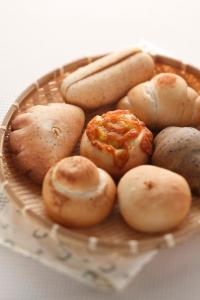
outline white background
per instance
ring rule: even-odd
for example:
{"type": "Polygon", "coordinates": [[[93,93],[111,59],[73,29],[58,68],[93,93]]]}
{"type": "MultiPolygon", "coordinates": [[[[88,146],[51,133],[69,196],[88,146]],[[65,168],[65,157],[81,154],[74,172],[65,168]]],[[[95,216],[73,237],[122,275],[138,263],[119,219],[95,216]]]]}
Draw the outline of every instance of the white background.
{"type": "MultiPolygon", "coordinates": [[[[200,22],[200,5],[198,0],[183,1],[179,0],[173,0],[163,1],[159,0],[115,1],[103,0],[99,1],[91,0],[76,1],[28,0],[0,0],[0,118],[4,115],[9,105],[24,88],[45,73],[71,60],[86,55],[97,53],[102,53],[112,50],[134,45],[139,39],[144,38],[159,46],[200,67],[200,40],[199,36],[200,22]]],[[[146,299],[161,300],[200,300],[200,237],[197,237],[187,243],[172,250],[166,250],[159,254],[154,261],[147,266],[126,291],[119,295],[103,295],[80,284],[37,263],[13,253],[6,249],[0,248],[0,299],[8,300],[12,299],[57,300],[65,299],[69,300],[112,299],[134,299],[141,300],[146,299]]]]}

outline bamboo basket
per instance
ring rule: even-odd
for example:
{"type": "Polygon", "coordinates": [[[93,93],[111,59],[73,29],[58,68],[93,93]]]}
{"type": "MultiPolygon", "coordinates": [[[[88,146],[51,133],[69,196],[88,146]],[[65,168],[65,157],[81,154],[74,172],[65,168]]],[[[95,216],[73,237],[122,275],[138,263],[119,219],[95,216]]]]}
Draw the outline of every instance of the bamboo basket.
{"type": "MultiPolygon", "coordinates": [[[[27,88],[17,99],[10,108],[0,128],[0,180],[2,184],[3,190],[8,199],[27,217],[51,234],[55,235],[65,244],[76,250],[80,253],[90,253],[92,251],[101,256],[115,252],[123,256],[131,256],[140,254],[148,251],[168,247],[172,247],[200,231],[200,199],[195,197],[189,215],[183,223],[173,231],[163,234],[150,235],[139,233],[129,228],[122,219],[116,207],[111,215],[103,223],[84,230],[76,229],[71,230],[54,223],[49,219],[44,210],[41,194],[41,187],[36,185],[18,171],[16,167],[9,148],[9,142],[10,122],[18,112],[26,111],[29,107],[39,104],[45,104],[55,102],[64,102],[60,91],[60,85],[64,77],[75,70],[94,61],[103,56],[97,56],[79,59],[49,73],[27,88]]],[[[160,55],[153,55],[156,65],[156,73],[165,72],[173,72],[178,74],[185,78],[189,85],[196,89],[200,94],[200,70],[175,59],[160,55]]],[[[94,111],[90,113],[86,111],[86,124],[95,115],[115,108],[115,104],[94,111]]],[[[79,143],[73,153],[74,154],[79,154],[79,143]]]]}

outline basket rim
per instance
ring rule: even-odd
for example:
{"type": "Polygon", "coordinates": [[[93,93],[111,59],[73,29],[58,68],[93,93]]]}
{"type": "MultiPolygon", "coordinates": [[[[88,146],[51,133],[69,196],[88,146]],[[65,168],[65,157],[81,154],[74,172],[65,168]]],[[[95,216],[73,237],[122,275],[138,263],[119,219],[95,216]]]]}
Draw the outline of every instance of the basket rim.
{"type": "MultiPolygon", "coordinates": [[[[46,230],[50,231],[57,226],[57,233],[60,238],[67,241],[71,240],[78,246],[86,246],[90,245],[91,239],[96,239],[97,244],[96,247],[100,250],[119,250],[134,254],[162,248],[171,247],[180,242],[187,239],[191,236],[200,231],[200,222],[186,234],[184,234],[184,230],[176,231],[172,233],[164,233],[161,235],[156,235],[148,239],[120,241],[116,242],[101,240],[101,238],[89,236],[76,232],[70,229],[57,224],[52,221],[45,219],[45,220],[30,210],[27,210],[26,215],[28,217],[46,230]]],[[[12,187],[7,180],[4,173],[3,156],[3,149],[5,138],[5,134],[12,118],[28,95],[36,91],[44,84],[58,76],[63,74],[71,69],[72,71],[93,61],[104,56],[105,54],[103,55],[84,57],[64,65],[60,68],[52,71],[39,78],[36,82],[32,84],[21,93],[10,107],[4,118],[0,127],[0,182],[2,185],[2,189],[9,201],[16,205],[18,209],[23,210],[23,205],[19,198],[12,189],[12,187]]],[[[155,62],[160,62],[165,63],[168,65],[175,66],[183,70],[187,70],[200,77],[200,69],[188,64],[183,63],[182,61],[168,56],[157,54],[151,54],[155,62]]]]}

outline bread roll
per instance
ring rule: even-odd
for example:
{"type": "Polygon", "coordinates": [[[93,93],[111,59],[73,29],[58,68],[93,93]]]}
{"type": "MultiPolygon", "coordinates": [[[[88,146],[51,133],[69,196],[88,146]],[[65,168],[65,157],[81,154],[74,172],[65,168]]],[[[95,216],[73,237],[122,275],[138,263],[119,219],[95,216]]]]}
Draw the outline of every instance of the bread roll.
{"type": "Polygon", "coordinates": [[[176,127],[168,127],[160,132],[155,139],[155,150],[153,154],[152,160],[153,164],[166,168],[180,174],[185,177],[189,184],[191,189],[198,194],[200,194],[200,133],[197,129],[189,127],[182,127],[184,128],[176,127]]]}
{"type": "Polygon", "coordinates": [[[80,154],[92,160],[97,166],[102,168],[114,176],[120,176],[128,170],[135,166],[146,163],[150,154],[151,154],[153,137],[151,132],[145,127],[144,123],[139,121],[135,116],[128,111],[120,110],[116,110],[105,113],[101,116],[96,116],[89,122],[81,140],[80,150],[80,154]]]}
{"type": "Polygon", "coordinates": [[[84,113],[81,109],[75,106],[62,103],[54,103],[47,106],[41,105],[37,105],[28,110],[27,112],[19,114],[12,122],[12,131],[10,135],[10,144],[12,151],[15,153],[14,158],[21,171],[29,175],[36,183],[41,183],[46,173],[52,165],[53,166],[58,160],[70,155],[81,133],[85,121],[84,113]]]}
{"type": "Polygon", "coordinates": [[[154,62],[150,55],[142,52],[138,49],[130,49],[115,53],[112,53],[101,58],[88,65],[83,67],[72,73],[64,79],[61,87],[61,91],[67,103],[75,104],[86,109],[92,109],[115,102],[127,93],[129,89],[136,85],[149,79],[153,76],[154,68],[154,62]]]}
{"type": "Polygon", "coordinates": [[[118,185],[118,196],[121,214],[128,225],[134,229],[146,233],[157,233],[171,230],[180,224],[188,214],[191,204],[191,193],[188,185],[186,181],[182,176],[162,168],[148,165],[143,165],[128,171],[121,179],[118,185]]]}
{"type": "Polygon", "coordinates": [[[193,89],[189,87],[184,79],[177,75],[170,73],[160,73],[152,78],[151,80],[138,85],[130,90],[126,96],[118,102],[118,108],[123,109],[128,109],[140,119],[150,128],[163,128],[171,125],[178,126],[195,126],[200,125],[200,97],[193,89]]]}
{"type": "Polygon", "coordinates": [[[104,171],[98,168],[89,160],[80,156],[74,156],[63,159],[52,168],[48,172],[44,179],[42,193],[47,213],[52,220],[64,226],[77,227],[87,227],[98,223],[104,220],[111,211],[115,200],[116,188],[115,184],[110,176],[104,171]]]}

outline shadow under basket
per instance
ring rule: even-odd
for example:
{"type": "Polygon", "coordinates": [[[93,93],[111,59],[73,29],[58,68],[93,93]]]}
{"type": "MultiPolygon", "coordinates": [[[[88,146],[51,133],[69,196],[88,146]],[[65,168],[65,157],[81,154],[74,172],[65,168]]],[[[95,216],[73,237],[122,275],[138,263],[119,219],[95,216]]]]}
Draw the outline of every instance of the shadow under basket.
{"type": "MultiPolygon", "coordinates": [[[[149,235],[137,232],[128,227],[122,219],[116,206],[111,215],[102,224],[85,229],[69,229],[58,225],[52,222],[46,214],[41,195],[41,187],[34,184],[26,177],[20,174],[15,165],[9,147],[9,139],[10,123],[16,113],[25,111],[33,105],[57,102],[64,102],[60,90],[60,85],[64,77],[78,68],[88,64],[102,56],[90,57],[81,59],[69,64],[46,75],[33,84],[24,91],[10,108],[0,128],[0,178],[4,192],[10,201],[15,204],[22,213],[50,233],[56,234],[61,241],[70,247],[75,249],[80,253],[87,253],[93,251],[98,255],[102,255],[114,253],[121,255],[135,255],[159,248],[167,247],[171,247],[180,242],[187,239],[192,235],[200,231],[200,199],[196,197],[193,201],[189,215],[182,224],[173,231],[163,234],[149,235]]],[[[200,70],[188,65],[183,64],[182,62],[171,58],[159,55],[153,55],[156,65],[156,73],[165,72],[171,72],[176,73],[185,78],[189,85],[200,93],[200,70]]],[[[86,112],[86,124],[93,116],[115,108],[115,104],[90,112],[86,112]]],[[[73,153],[74,154],[79,154],[79,143],[73,153]]]]}

